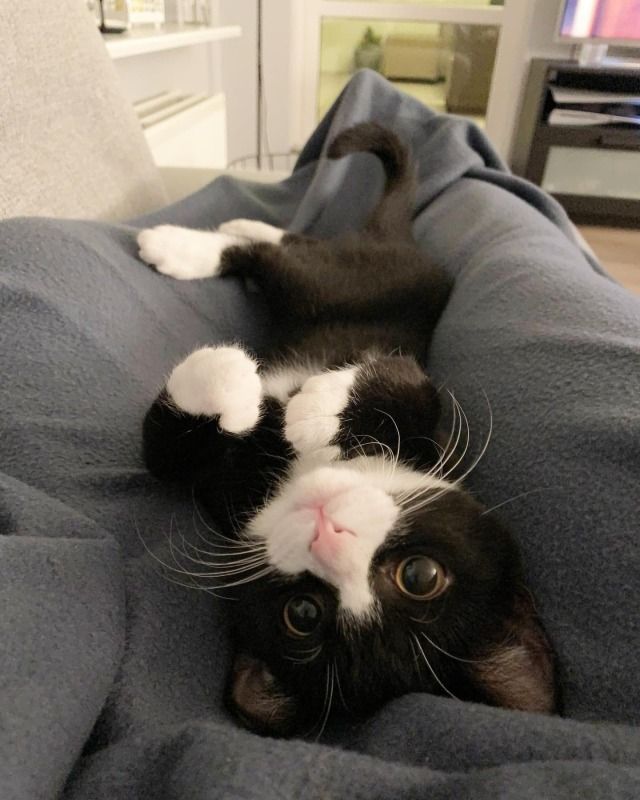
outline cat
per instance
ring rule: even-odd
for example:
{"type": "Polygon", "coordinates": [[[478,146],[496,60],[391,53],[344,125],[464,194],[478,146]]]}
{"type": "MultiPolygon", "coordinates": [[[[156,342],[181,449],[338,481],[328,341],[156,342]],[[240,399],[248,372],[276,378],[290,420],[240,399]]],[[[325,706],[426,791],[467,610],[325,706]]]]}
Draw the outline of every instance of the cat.
{"type": "Polygon", "coordinates": [[[229,604],[235,653],[227,690],[228,708],[250,729],[269,735],[302,735],[323,728],[330,715],[366,716],[391,699],[410,692],[426,692],[505,707],[548,713],[557,709],[558,695],[554,656],[525,584],[519,552],[512,534],[462,487],[457,444],[464,437],[462,412],[455,410],[448,438],[441,429],[441,398],[425,370],[429,341],[452,288],[448,278],[414,243],[411,226],[415,179],[408,151],[394,133],[374,123],[362,123],[339,134],[326,152],[331,160],[362,151],[379,157],[387,177],[384,192],[361,231],[325,241],[290,233],[256,220],[235,219],[210,232],[163,226],[142,231],[138,237],[140,259],[177,280],[237,276],[256,282],[278,324],[273,344],[259,361],[238,344],[199,348],[178,365],[146,415],[143,428],[144,458],[152,474],[188,486],[216,520],[220,534],[205,550],[189,551],[213,587],[223,588],[237,601],[229,604]]]}

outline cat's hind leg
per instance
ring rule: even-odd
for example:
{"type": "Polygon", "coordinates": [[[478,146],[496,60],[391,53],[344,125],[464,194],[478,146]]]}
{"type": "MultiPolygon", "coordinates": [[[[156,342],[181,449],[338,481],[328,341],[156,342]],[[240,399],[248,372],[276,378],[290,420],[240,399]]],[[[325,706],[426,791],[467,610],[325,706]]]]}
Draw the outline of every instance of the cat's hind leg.
{"type": "Polygon", "coordinates": [[[262,242],[272,244],[280,244],[286,233],[284,230],[260,221],[242,218],[238,218],[219,225],[218,232],[240,238],[248,242],[262,242]]]}
{"type": "Polygon", "coordinates": [[[245,219],[236,219],[223,224],[215,231],[204,231],[169,225],[162,225],[142,230],[137,237],[139,256],[144,262],[154,266],[158,272],[177,279],[189,280],[213,277],[219,274],[224,252],[231,247],[258,243],[279,244],[286,232],[263,222],[245,219]]]}
{"type": "Polygon", "coordinates": [[[238,237],[214,231],[203,231],[168,225],[162,225],[154,228],[142,230],[137,237],[140,259],[153,266],[160,273],[179,280],[191,280],[212,277],[218,274],[223,252],[229,248],[246,242],[238,237]]]}

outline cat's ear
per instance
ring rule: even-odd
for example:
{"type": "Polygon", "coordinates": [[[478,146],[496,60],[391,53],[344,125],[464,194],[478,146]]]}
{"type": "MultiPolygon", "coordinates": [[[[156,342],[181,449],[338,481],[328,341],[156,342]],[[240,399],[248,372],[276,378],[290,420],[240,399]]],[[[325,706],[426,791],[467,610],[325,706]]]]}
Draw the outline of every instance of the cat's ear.
{"type": "Polygon", "coordinates": [[[472,666],[474,680],[490,703],[501,707],[543,713],[552,713],[557,710],[559,699],[553,651],[539,622],[530,595],[522,594],[517,600],[504,641],[496,645],[472,666]]]}
{"type": "Polygon", "coordinates": [[[280,684],[262,661],[245,654],[238,654],[235,660],[228,689],[228,701],[232,710],[248,728],[257,732],[273,735],[287,735],[293,727],[297,717],[297,704],[294,698],[284,692],[280,684]]]}

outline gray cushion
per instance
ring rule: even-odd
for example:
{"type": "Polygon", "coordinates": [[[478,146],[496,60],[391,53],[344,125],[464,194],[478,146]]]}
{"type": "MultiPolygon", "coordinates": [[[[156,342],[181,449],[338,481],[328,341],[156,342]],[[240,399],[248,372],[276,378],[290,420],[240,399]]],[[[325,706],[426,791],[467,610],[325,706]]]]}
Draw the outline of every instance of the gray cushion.
{"type": "Polygon", "coordinates": [[[390,703],[369,720],[326,732],[323,743],[266,740],[240,730],[223,709],[221,697],[228,662],[224,602],[167,582],[153,557],[172,559],[166,538],[195,526],[192,499],[160,485],[145,472],[139,456],[140,418],[172,365],[195,345],[240,339],[257,348],[269,335],[269,321],[260,299],[232,279],[179,283],[154,273],[135,258],[134,226],[22,219],[0,223],[1,395],[0,519],[5,535],[0,541],[0,715],[0,795],[4,798],[51,797],[65,785],[64,797],[76,800],[236,797],[509,798],[639,797],[640,791],[638,652],[638,455],[640,444],[640,303],[578,250],[562,211],[539,191],[507,174],[479,131],[460,120],[435,116],[370,73],[359,73],[304,150],[297,172],[283,184],[257,185],[221,178],[195,195],[145,220],[207,226],[241,215],[324,235],[358,225],[382,183],[382,171],[370,155],[332,164],[317,160],[327,140],[347,124],[371,117],[409,136],[421,170],[415,229],[420,244],[456,278],[455,289],[432,344],[431,369],[435,380],[454,391],[469,417],[474,455],[486,440],[490,404],[494,427],[489,449],[469,478],[473,491],[490,506],[515,498],[498,510],[520,539],[542,616],[559,653],[566,704],[565,719],[511,712],[417,694],[390,703]]]}

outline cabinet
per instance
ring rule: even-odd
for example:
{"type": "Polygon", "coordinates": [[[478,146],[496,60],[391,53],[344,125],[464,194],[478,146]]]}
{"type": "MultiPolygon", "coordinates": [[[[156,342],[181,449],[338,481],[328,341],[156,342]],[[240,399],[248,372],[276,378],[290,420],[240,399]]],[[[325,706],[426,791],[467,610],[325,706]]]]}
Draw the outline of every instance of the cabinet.
{"type": "Polygon", "coordinates": [[[632,105],[631,98],[636,97],[640,110],[640,69],[629,66],[582,66],[575,62],[534,59],[531,64],[513,152],[512,165],[514,172],[534,182],[555,196],[576,223],[640,227],[640,126],[629,123],[582,125],[574,124],[550,124],[550,115],[560,107],[553,94],[553,88],[603,93],[611,99],[607,103],[589,105],[595,112],[614,103],[632,105]]]}

